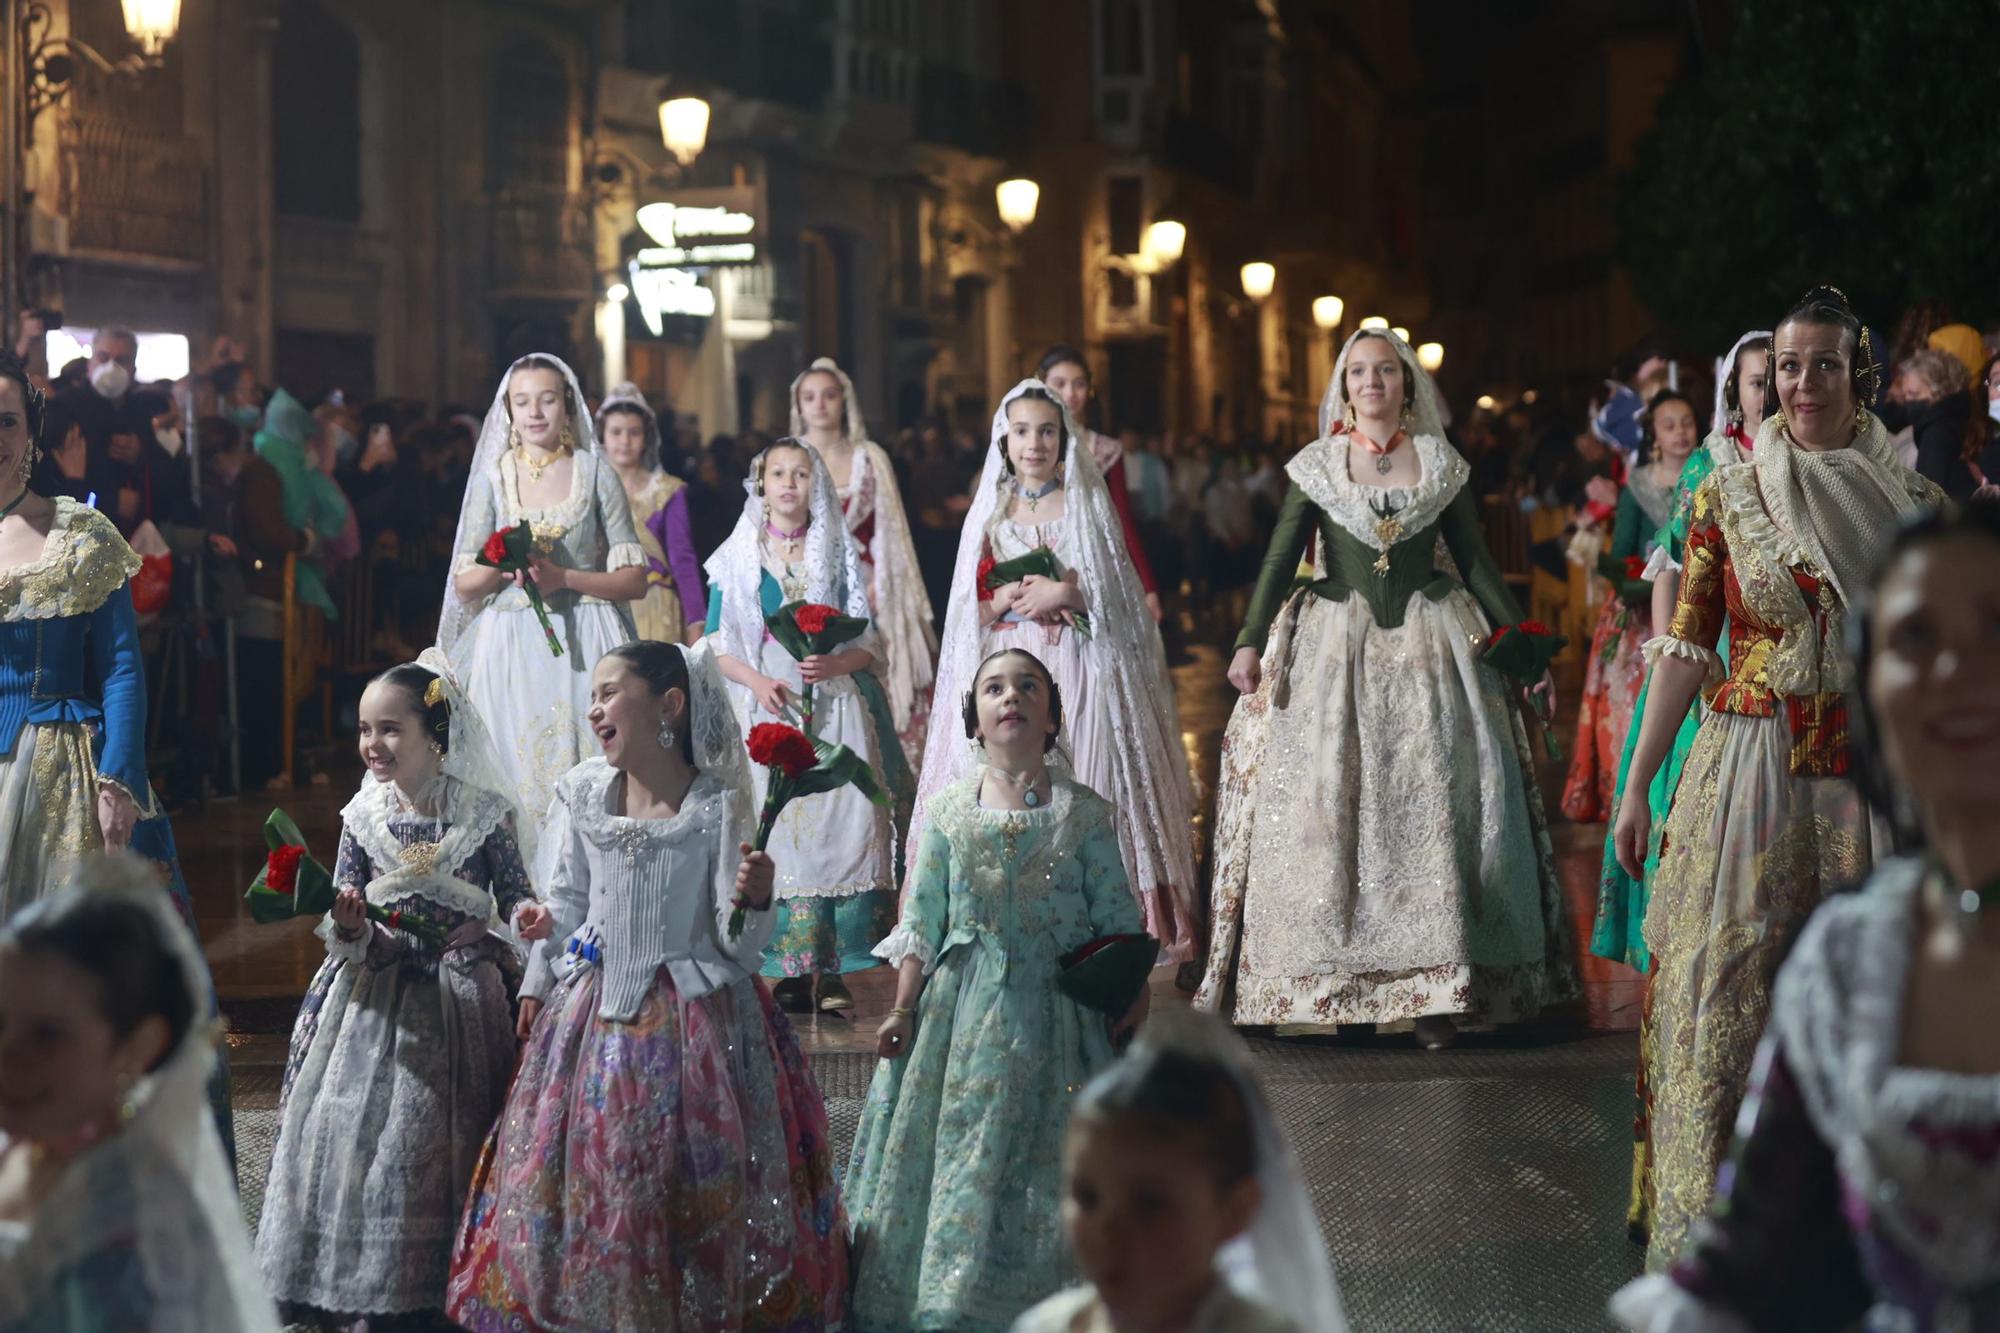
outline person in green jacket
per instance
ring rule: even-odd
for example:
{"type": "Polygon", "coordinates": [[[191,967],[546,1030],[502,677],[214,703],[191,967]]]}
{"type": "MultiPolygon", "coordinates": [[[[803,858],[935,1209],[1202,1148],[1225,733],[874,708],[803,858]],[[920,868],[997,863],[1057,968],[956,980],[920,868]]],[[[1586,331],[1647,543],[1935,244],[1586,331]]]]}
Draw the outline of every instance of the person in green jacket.
{"type": "MultiPolygon", "coordinates": [[[[284,516],[289,526],[310,536],[309,552],[317,552],[341,537],[352,515],[346,498],[332,478],[315,464],[307,449],[318,429],[310,412],[290,392],[277,389],[265,407],[263,424],[254,437],[255,452],[277,470],[283,483],[284,516]]],[[[296,590],[300,599],[334,619],[338,614],[327,585],[324,569],[318,558],[300,558],[296,563],[296,590]]]]}

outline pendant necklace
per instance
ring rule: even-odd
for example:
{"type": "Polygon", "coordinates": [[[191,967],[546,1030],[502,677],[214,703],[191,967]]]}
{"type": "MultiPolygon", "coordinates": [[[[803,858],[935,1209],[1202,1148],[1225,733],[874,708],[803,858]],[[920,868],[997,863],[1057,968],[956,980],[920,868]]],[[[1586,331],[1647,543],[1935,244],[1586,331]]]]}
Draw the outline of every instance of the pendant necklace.
{"type": "Polygon", "coordinates": [[[1048,496],[1061,486],[1061,478],[1052,478],[1035,491],[1022,487],[1018,488],[1018,494],[1030,513],[1034,513],[1040,500],[1048,496]]]}
{"type": "Polygon", "coordinates": [[[782,592],[788,601],[802,600],[806,592],[806,583],[793,562],[799,554],[803,539],[810,527],[810,518],[807,522],[790,532],[774,527],[767,519],[763,525],[766,535],[781,546],[778,557],[784,568],[779,580],[782,592]]]}
{"type": "Polygon", "coordinates": [[[564,455],[559,453],[548,455],[537,461],[528,455],[525,446],[517,445],[514,450],[515,459],[519,465],[527,471],[532,481],[539,482],[545,470],[564,455]]]}
{"type": "Polygon", "coordinates": [[[988,772],[997,777],[1020,793],[1024,805],[1029,809],[1037,809],[1043,800],[1035,789],[1042,777],[1046,775],[1046,768],[1040,773],[1024,778],[1019,778],[994,765],[988,764],[988,772]]]}
{"type": "Polygon", "coordinates": [[[0,508],[0,520],[4,520],[26,499],[30,491],[25,483],[22,488],[13,499],[0,508]]]}
{"type": "Polygon", "coordinates": [[[1398,430],[1386,444],[1378,446],[1371,439],[1357,431],[1352,432],[1354,438],[1368,452],[1374,456],[1374,467],[1379,475],[1388,475],[1393,469],[1392,455],[1405,437],[1402,431],[1398,430]]]}

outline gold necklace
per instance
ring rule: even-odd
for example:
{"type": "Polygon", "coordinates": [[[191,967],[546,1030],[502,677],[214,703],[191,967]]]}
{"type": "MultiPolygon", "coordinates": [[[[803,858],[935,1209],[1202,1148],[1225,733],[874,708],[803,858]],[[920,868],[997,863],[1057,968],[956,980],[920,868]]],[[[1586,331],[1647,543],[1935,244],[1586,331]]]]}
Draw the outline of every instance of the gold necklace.
{"type": "Polygon", "coordinates": [[[518,465],[527,470],[532,481],[539,482],[545,470],[565,455],[560,452],[546,456],[538,462],[528,455],[525,446],[517,445],[513,451],[518,465]]]}

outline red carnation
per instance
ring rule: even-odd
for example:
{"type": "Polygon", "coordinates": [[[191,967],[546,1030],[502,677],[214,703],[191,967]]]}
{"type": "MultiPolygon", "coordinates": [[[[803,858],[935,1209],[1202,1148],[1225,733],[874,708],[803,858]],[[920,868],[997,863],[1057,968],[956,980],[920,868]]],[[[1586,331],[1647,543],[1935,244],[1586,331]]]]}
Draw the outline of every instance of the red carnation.
{"type": "Polygon", "coordinates": [[[306,850],[303,845],[285,845],[277,848],[269,854],[264,886],[272,892],[288,895],[294,894],[299,867],[306,850]]]}
{"type": "Polygon", "coordinates": [[[824,631],[829,620],[841,614],[836,608],[822,604],[807,603],[798,607],[795,613],[795,619],[801,631],[808,635],[818,635],[824,631]]]}
{"type": "Polygon", "coordinates": [[[483,558],[497,565],[505,563],[508,559],[505,530],[497,530],[489,536],[482,549],[483,558]]]}
{"type": "Polygon", "coordinates": [[[1499,642],[1516,628],[1512,625],[1502,625],[1489,636],[1489,647],[1499,642]]]}
{"type": "Polygon", "coordinates": [[[989,601],[993,599],[995,591],[990,579],[996,567],[996,561],[990,554],[982,559],[977,568],[975,582],[979,601],[989,601]]]}
{"type": "Polygon", "coordinates": [[[753,761],[763,766],[780,770],[790,779],[796,780],[812,769],[818,762],[817,753],[810,739],[797,729],[780,723],[761,723],[752,727],[748,739],[748,750],[753,761]]]}
{"type": "Polygon", "coordinates": [[[1627,579],[1636,580],[1643,578],[1647,564],[1646,560],[1638,556],[1626,556],[1624,560],[1624,570],[1627,579]]]}
{"type": "Polygon", "coordinates": [[[1550,634],[1550,630],[1541,622],[1534,620],[1527,620],[1520,623],[1519,628],[1522,633],[1537,636],[1546,636],[1550,634]]]}

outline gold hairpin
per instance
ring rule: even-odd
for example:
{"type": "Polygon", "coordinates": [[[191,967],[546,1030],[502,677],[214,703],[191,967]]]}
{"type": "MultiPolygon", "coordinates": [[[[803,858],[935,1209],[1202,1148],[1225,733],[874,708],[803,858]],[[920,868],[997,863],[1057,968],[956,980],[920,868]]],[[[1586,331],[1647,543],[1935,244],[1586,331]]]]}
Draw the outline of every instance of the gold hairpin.
{"type": "Polygon", "coordinates": [[[444,697],[442,681],[442,677],[434,677],[427,687],[424,697],[425,707],[433,707],[443,702],[444,697]]]}

